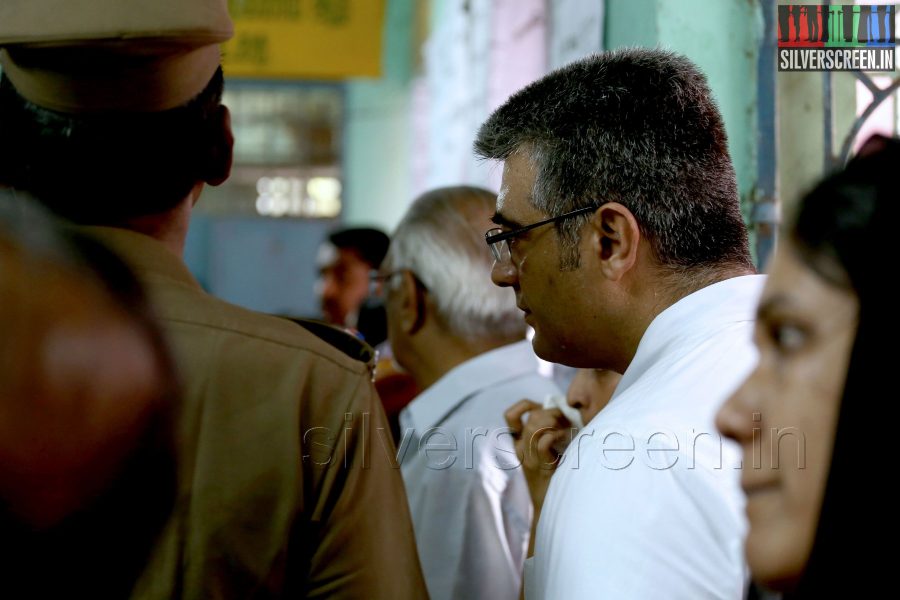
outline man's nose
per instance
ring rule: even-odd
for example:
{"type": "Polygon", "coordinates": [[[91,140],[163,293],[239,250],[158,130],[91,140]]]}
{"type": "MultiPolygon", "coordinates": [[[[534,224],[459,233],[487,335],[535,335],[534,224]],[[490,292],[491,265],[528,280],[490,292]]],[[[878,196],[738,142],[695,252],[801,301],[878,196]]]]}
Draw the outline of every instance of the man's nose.
{"type": "Polygon", "coordinates": [[[498,286],[503,287],[515,286],[517,283],[517,270],[510,259],[506,261],[495,261],[491,271],[491,278],[493,283],[498,286]]]}
{"type": "Polygon", "coordinates": [[[319,293],[322,298],[332,298],[337,295],[338,287],[334,277],[329,274],[325,274],[320,277],[318,283],[319,293]]]}

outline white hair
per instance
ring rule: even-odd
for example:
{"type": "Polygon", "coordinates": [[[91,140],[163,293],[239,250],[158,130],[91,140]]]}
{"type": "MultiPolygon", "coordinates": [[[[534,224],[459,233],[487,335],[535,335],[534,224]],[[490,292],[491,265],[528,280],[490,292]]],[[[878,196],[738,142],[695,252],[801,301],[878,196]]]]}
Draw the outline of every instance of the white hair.
{"type": "Polygon", "coordinates": [[[392,270],[409,269],[417,276],[433,299],[439,318],[452,334],[465,338],[512,338],[525,335],[525,324],[515,302],[515,295],[511,290],[493,285],[490,277],[493,259],[484,239],[485,230],[478,227],[495,208],[496,194],[477,187],[459,186],[442,188],[428,192],[415,200],[393,234],[386,262],[392,270]]]}

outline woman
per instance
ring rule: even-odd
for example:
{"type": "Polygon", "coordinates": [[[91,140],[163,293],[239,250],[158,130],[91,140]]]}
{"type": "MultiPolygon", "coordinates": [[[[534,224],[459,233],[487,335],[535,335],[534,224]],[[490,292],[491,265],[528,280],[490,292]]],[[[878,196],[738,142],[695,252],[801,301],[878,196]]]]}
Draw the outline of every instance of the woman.
{"type": "Polygon", "coordinates": [[[551,478],[566,446],[572,439],[578,428],[588,424],[609,402],[621,378],[620,374],[604,369],[579,369],[567,390],[565,402],[578,416],[579,424],[570,420],[559,407],[554,408],[524,399],[507,409],[504,416],[515,440],[515,447],[518,458],[522,465],[534,509],[529,540],[528,557],[533,555],[537,524],[551,478]]]}
{"type": "Polygon", "coordinates": [[[717,421],[720,431],[742,444],[744,454],[742,478],[750,527],[745,551],[755,581],[765,587],[787,593],[785,597],[867,597],[885,586],[877,563],[888,560],[888,552],[880,553],[873,547],[876,533],[886,533],[891,513],[879,506],[885,497],[871,492],[887,482],[892,440],[880,426],[893,407],[887,379],[893,330],[886,291],[893,261],[900,162],[900,141],[874,137],[847,168],[825,180],[803,200],[793,228],[778,250],[759,309],[755,335],[761,358],[756,371],[721,409],[717,421]]]}

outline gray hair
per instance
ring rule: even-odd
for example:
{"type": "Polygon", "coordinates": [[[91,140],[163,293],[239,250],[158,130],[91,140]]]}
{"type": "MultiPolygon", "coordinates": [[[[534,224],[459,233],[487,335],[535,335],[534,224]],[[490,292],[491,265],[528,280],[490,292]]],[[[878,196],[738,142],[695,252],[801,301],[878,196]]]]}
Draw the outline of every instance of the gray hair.
{"type": "Polygon", "coordinates": [[[390,270],[408,269],[414,272],[433,298],[440,321],[455,335],[468,339],[514,338],[524,336],[525,326],[511,290],[493,286],[490,277],[493,260],[482,231],[475,223],[488,225],[488,218],[495,208],[496,194],[477,187],[460,186],[435,189],[426,193],[415,200],[394,232],[386,260],[390,270]]]}
{"type": "MultiPolygon", "coordinates": [[[[518,152],[530,159],[536,173],[532,204],[551,217],[594,204],[618,201],[632,212],[662,267],[678,271],[732,265],[751,266],[747,233],[740,210],[735,174],[727,149],[727,139],[722,119],[702,73],[686,58],[664,50],[634,48],[601,53],[570,64],[551,73],[516,93],[482,125],[475,141],[475,151],[481,158],[503,160],[518,152]]],[[[589,215],[559,222],[556,229],[564,247],[561,268],[578,268],[578,233],[589,215]]]]}

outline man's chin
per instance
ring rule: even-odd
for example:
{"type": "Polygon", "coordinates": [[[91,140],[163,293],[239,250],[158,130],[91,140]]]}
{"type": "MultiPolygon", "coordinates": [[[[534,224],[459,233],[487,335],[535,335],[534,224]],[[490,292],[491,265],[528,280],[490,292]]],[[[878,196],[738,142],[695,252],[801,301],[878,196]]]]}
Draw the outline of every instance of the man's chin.
{"type": "Polygon", "coordinates": [[[552,341],[543,336],[535,330],[531,340],[534,352],[540,358],[545,361],[576,368],[595,368],[587,359],[587,355],[566,344],[552,341]]]}
{"type": "Polygon", "coordinates": [[[531,341],[533,349],[536,355],[543,360],[554,363],[565,364],[563,359],[560,346],[550,342],[543,336],[534,329],[531,341]]]}
{"type": "Polygon", "coordinates": [[[345,313],[334,307],[323,306],[322,309],[323,319],[327,322],[334,325],[341,326],[345,326],[345,313]]]}

